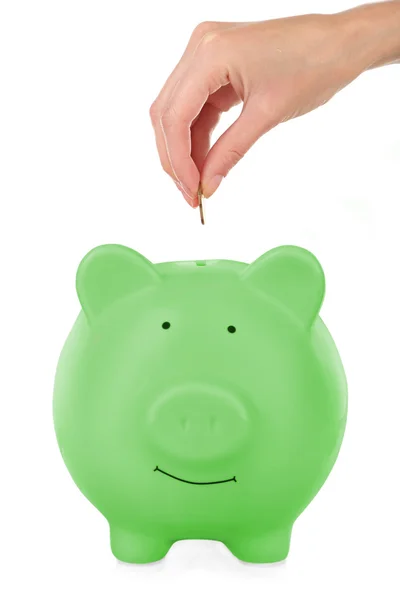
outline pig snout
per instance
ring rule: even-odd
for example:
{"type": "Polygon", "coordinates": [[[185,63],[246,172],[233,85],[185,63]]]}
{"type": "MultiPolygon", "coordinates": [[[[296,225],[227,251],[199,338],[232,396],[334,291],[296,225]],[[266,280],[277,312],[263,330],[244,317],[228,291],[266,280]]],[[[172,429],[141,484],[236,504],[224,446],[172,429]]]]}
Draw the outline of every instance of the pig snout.
{"type": "Polygon", "coordinates": [[[153,441],[160,449],[177,458],[192,460],[211,460],[233,454],[239,450],[247,438],[249,429],[249,415],[242,400],[232,392],[217,386],[198,384],[177,387],[160,395],[150,407],[148,414],[149,433],[153,441]]]}

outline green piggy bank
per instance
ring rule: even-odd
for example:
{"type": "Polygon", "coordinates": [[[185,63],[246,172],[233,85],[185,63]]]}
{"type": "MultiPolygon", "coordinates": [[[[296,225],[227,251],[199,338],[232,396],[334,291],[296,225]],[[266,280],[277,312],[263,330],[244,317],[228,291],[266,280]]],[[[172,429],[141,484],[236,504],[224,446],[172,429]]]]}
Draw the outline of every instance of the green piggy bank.
{"type": "Polygon", "coordinates": [[[185,539],[211,539],[223,542],[237,558],[249,562],[266,563],[284,560],[288,553],[293,523],[319,490],[334,465],[343,437],[347,410],[347,386],[342,364],[331,336],[318,314],[324,297],[324,274],[315,256],[300,248],[285,245],[266,253],[251,264],[222,260],[153,264],[132,249],[116,245],[105,245],[92,250],[83,260],[77,272],[77,290],[82,309],[62,351],[57,370],[54,394],[54,421],[58,443],[67,468],[80,490],[109,521],[112,552],[123,562],[144,563],[162,559],[175,541],[185,539]]]}

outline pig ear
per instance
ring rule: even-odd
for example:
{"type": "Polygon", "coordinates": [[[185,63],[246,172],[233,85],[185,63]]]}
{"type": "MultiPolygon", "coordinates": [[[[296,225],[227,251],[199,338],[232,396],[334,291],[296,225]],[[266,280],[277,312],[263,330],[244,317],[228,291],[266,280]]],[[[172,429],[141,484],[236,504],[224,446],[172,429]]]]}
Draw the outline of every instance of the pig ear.
{"type": "Polygon", "coordinates": [[[157,284],[159,276],[154,267],[148,260],[138,253],[126,247],[118,245],[103,245],[92,250],[83,259],[78,269],[76,279],[76,286],[79,299],[83,309],[89,318],[98,314],[105,308],[125,296],[157,284]]]}
{"type": "Polygon", "coordinates": [[[292,312],[301,321],[304,326],[310,327],[318,314],[323,301],[325,290],[325,280],[322,268],[316,258],[309,252],[296,246],[283,246],[274,249],[263,255],[245,269],[242,276],[250,285],[258,289],[292,312]]]}

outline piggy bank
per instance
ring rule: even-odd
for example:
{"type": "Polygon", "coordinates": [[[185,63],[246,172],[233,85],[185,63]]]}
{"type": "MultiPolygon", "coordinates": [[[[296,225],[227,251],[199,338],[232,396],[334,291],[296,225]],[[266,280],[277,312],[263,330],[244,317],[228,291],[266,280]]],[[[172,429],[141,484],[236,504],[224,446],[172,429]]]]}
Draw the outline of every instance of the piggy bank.
{"type": "Polygon", "coordinates": [[[317,493],[334,465],[344,433],[347,408],[347,391],[345,375],[336,347],[319,314],[325,288],[322,267],[310,252],[290,245],[273,249],[250,264],[221,260],[153,264],[136,252],[120,245],[104,245],[90,251],[78,268],[76,286],[82,309],[63,348],[57,369],[54,393],[54,420],[57,439],[65,464],[79,489],[109,522],[112,553],[118,559],[132,564],[161,560],[175,541],[186,539],[209,539],[223,542],[234,555],[245,562],[266,563],[280,561],[287,557],[293,523],[317,493]]]}

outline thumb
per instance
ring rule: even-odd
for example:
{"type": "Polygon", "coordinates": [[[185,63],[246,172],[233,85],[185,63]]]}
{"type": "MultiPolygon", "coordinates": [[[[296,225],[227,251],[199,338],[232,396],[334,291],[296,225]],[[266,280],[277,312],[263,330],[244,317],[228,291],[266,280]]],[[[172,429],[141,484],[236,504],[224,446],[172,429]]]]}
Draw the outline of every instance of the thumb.
{"type": "Polygon", "coordinates": [[[265,109],[261,111],[250,102],[245,104],[239,117],[221,136],[210,150],[205,160],[201,175],[201,181],[204,196],[208,198],[214,193],[219,186],[222,180],[247,152],[258,139],[265,133],[273,127],[273,123],[271,119],[266,118],[265,109]]]}

